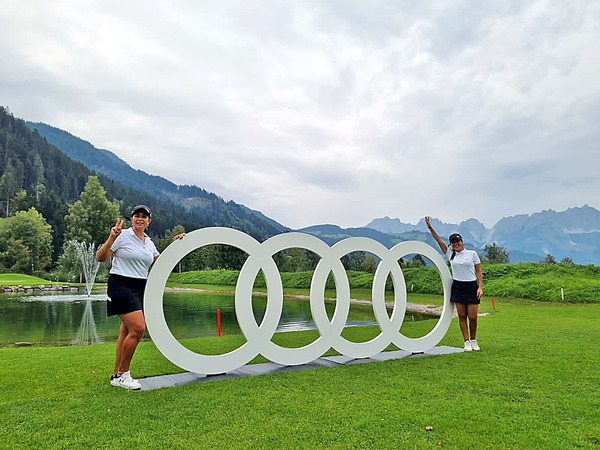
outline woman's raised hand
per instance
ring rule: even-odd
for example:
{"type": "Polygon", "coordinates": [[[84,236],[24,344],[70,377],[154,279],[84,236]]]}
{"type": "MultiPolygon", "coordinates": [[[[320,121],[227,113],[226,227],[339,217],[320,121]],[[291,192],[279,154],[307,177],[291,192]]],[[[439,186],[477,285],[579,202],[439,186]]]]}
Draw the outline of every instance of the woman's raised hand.
{"type": "Polygon", "coordinates": [[[430,217],[429,216],[425,216],[425,222],[428,228],[431,228],[430,219],[430,217]]]}
{"type": "Polygon", "coordinates": [[[116,237],[116,236],[120,235],[124,221],[123,219],[118,218],[117,217],[115,226],[111,228],[111,235],[116,237]]]}
{"type": "Polygon", "coordinates": [[[185,232],[174,236],[173,239],[173,241],[181,239],[187,234],[185,232]]]}

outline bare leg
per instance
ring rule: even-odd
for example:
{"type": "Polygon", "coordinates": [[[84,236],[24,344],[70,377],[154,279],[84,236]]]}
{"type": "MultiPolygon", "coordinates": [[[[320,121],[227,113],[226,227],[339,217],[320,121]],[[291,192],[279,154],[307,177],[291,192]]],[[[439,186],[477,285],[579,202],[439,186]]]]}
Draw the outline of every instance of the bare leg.
{"type": "Polygon", "coordinates": [[[123,347],[123,343],[127,335],[127,328],[124,322],[121,322],[119,336],[117,342],[116,353],[115,366],[114,373],[117,374],[122,355],[123,347]]]}
{"type": "Polygon", "coordinates": [[[129,370],[131,361],[137,346],[143,335],[145,328],[145,321],[142,310],[139,310],[124,314],[119,315],[122,321],[122,327],[124,327],[126,333],[122,343],[121,348],[117,347],[117,356],[116,369],[120,374],[129,370]]]}
{"type": "Polygon", "coordinates": [[[459,319],[459,323],[461,332],[464,340],[470,339],[469,338],[467,323],[467,304],[455,303],[457,312],[459,319]]]}
{"type": "Polygon", "coordinates": [[[477,326],[478,310],[478,304],[470,304],[464,306],[467,306],[467,313],[469,320],[470,339],[476,339],[477,326]]]}

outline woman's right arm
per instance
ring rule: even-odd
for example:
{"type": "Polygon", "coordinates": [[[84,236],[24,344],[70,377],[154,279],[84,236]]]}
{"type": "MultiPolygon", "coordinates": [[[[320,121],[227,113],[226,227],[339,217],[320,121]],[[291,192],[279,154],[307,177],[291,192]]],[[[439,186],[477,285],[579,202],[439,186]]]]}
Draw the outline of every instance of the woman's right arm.
{"type": "Polygon", "coordinates": [[[116,239],[121,233],[124,220],[117,218],[115,226],[111,228],[110,234],[106,241],[98,250],[96,255],[99,262],[103,262],[108,260],[114,252],[110,249],[116,239]]]}
{"type": "Polygon", "coordinates": [[[446,254],[447,250],[447,246],[445,243],[437,233],[432,226],[430,222],[430,217],[426,215],[425,220],[426,224],[429,230],[434,238],[437,242],[440,248],[444,255],[446,254]]]}

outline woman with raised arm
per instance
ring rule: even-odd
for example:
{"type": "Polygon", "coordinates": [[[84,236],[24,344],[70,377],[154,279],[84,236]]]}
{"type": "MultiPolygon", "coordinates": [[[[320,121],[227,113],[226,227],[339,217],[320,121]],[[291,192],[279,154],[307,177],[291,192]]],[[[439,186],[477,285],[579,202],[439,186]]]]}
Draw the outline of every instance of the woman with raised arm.
{"type": "MultiPolygon", "coordinates": [[[[138,205],[133,208],[130,215],[131,227],[123,230],[123,219],[117,218],[115,226],[111,229],[108,239],[97,251],[97,260],[101,262],[112,258],[112,264],[108,280],[107,293],[108,298],[107,311],[108,316],[118,315],[121,320],[120,331],[117,342],[115,368],[110,380],[110,385],[136,390],[141,389],[141,384],[130,376],[130,364],[137,346],[142,337],[145,330],[145,321],[143,313],[143,296],[150,266],[158,258],[159,254],[154,244],[145,231],[151,221],[151,211],[146,205],[138,205]]],[[[186,233],[174,236],[174,240],[182,238],[186,233]]]]}
{"type": "Polygon", "coordinates": [[[453,279],[451,294],[451,300],[456,306],[461,332],[464,338],[464,351],[481,350],[476,340],[478,308],[483,292],[483,278],[480,259],[475,251],[465,249],[462,237],[459,233],[454,233],[449,236],[450,249],[432,227],[429,215],[424,218],[427,226],[442,251],[448,258],[451,264],[453,279]]]}

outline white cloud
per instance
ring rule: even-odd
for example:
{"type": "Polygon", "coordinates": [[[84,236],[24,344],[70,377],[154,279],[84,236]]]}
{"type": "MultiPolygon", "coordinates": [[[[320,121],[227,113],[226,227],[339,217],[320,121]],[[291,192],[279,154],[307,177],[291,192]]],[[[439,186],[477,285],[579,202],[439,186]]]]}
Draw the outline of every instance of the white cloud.
{"type": "Polygon", "coordinates": [[[0,16],[0,48],[4,62],[0,77],[0,99],[19,117],[58,126],[102,148],[109,149],[135,167],[182,184],[194,184],[260,211],[287,225],[297,227],[326,222],[358,227],[383,214],[414,222],[427,213],[448,222],[477,217],[489,226],[505,215],[588,204],[600,208],[600,177],[595,176],[600,108],[600,60],[594,46],[600,36],[600,6],[591,1],[478,4],[457,1],[416,4],[412,2],[223,2],[215,3],[77,2],[23,2],[8,0],[0,16]]]}

